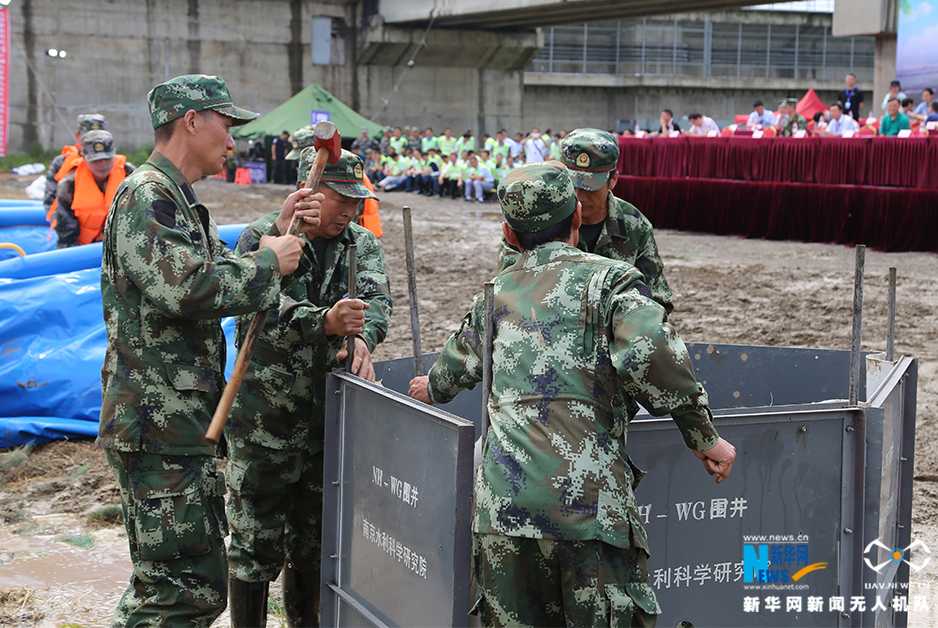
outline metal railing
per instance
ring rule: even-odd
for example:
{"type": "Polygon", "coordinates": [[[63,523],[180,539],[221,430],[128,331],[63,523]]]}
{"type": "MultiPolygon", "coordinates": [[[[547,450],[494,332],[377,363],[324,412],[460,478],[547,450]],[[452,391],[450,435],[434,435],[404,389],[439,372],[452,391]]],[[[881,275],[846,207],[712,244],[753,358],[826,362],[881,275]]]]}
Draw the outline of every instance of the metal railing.
{"type": "Polygon", "coordinates": [[[854,72],[860,81],[873,79],[875,39],[871,37],[832,37],[829,26],[761,24],[658,18],[575,25],[546,28],[545,46],[526,69],[533,72],[605,74],[640,76],[695,76],[699,77],[839,80],[848,72],[854,72]]]}

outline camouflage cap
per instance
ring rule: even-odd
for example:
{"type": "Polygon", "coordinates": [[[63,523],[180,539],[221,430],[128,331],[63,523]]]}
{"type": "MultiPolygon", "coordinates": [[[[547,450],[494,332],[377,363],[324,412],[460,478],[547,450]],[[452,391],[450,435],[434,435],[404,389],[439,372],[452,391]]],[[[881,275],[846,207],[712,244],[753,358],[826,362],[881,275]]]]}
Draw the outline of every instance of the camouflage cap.
{"type": "Polygon", "coordinates": [[[106,130],[106,120],[104,116],[99,114],[82,114],[77,117],[78,133],[83,135],[83,134],[93,130],[106,130]]]}
{"type": "Polygon", "coordinates": [[[609,173],[616,168],[619,155],[618,141],[611,133],[594,128],[586,128],[573,130],[560,143],[561,160],[570,170],[569,174],[575,188],[591,191],[598,191],[609,181],[609,173]]]}
{"type": "MultiPolygon", "coordinates": [[[[363,162],[360,157],[346,150],[342,150],[341,156],[338,162],[334,164],[326,164],[321,181],[340,194],[347,197],[362,199],[378,199],[363,183],[364,171],[363,162]]],[[[308,176],[317,152],[313,147],[307,147],[302,150],[298,168],[298,182],[305,181],[308,176]]]]}
{"type": "Polygon", "coordinates": [[[87,162],[91,162],[115,157],[114,141],[112,136],[108,131],[100,130],[92,130],[83,134],[81,138],[83,159],[87,162]]]}
{"type": "Polygon", "coordinates": [[[213,110],[232,119],[234,126],[245,124],[257,118],[259,114],[234,106],[224,80],[216,76],[194,74],[180,76],[158,85],[149,92],[148,99],[152,125],[154,129],[182,116],[189,110],[200,111],[213,110]]]}
{"type": "Polygon", "coordinates": [[[313,145],[315,141],[314,129],[314,125],[306,125],[292,134],[293,149],[284,158],[290,160],[299,158],[303,149],[313,145]]]}
{"type": "Polygon", "coordinates": [[[506,222],[514,231],[530,233],[541,231],[558,223],[572,214],[576,209],[577,201],[572,183],[566,167],[560,161],[548,161],[524,165],[512,170],[499,184],[497,193],[506,222]]]}
{"type": "Polygon", "coordinates": [[[787,98],[780,101],[779,108],[787,106],[796,107],[799,101],[797,98],[787,98]]]}

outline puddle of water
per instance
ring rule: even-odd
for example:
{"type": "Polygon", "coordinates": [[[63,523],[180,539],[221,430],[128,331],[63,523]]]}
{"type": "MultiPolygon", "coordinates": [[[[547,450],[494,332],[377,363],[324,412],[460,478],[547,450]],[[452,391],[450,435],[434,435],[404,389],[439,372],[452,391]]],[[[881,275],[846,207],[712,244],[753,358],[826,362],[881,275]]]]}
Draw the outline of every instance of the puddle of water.
{"type": "Polygon", "coordinates": [[[479,218],[481,217],[503,219],[503,214],[500,210],[484,211],[473,210],[466,212],[468,216],[479,218]]]}
{"type": "Polygon", "coordinates": [[[126,587],[132,568],[129,558],[126,539],[121,529],[111,528],[93,531],[81,531],[75,526],[74,517],[55,515],[35,518],[36,533],[26,531],[14,534],[24,526],[0,526],[0,587],[46,589],[73,584],[92,585],[96,588],[126,587]],[[76,545],[89,545],[93,539],[93,546],[85,550],[63,541],[70,537],[76,545]]]}

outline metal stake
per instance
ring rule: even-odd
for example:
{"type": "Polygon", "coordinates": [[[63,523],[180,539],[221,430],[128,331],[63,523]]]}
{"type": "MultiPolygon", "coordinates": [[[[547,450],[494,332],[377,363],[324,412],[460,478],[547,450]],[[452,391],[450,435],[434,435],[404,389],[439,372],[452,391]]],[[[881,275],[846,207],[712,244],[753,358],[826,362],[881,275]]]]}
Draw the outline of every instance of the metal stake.
{"type": "Polygon", "coordinates": [[[494,282],[484,282],[484,310],[483,327],[484,331],[483,348],[483,371],[482,375],[483,397],[483,402],[481,428],[481,437],[483,450],[486,442],[490,419],[489,415],[488,404],[492,389],[493,367],[494,321],[494,282]]]}
{"type": "Polygon", "coordinates": [[[416,285],[416,274],[414,252],[412,217],[412,212],[409,206],[402,207],[403,215],[403,225],[405,245],[405,254],[408,277],[408,284],[414,363],[415,377],[423,376],[422,352],[421,348],[416,285]]]}
{"type": "MultiPolygon", "coordinates": [[[[348,298],[353,299],[357,298],[357,244],[353,243],[349,245],[348,254],[348,264],[349,268],[348,281],[348,298]]],[[[346,369],[349,373],[353,373],[353,368],[355,341],[355,336],[348,336],[346,345],[348,352],[346,369]]]]}
{"type": "Polygon", "coordinates": [[[887,320],[887,344],[886,357],[887,361],[894,361],[895,357],[895,352],[894,348],[895,340],[895,325],[896,303],[897,267],[889,267],[888,272],[888,280],[889,284],[888,293],[887,320]]]}
{"type": "Polygon", "coordinates": [[[865,259],[865,245],[856,245],[855,287],[853,305],[853,319],[852,342],[850,363],[849,404],[855,407],[858,403],[861,371],[860,354],[862,323],[863,278],[865,259]]]}

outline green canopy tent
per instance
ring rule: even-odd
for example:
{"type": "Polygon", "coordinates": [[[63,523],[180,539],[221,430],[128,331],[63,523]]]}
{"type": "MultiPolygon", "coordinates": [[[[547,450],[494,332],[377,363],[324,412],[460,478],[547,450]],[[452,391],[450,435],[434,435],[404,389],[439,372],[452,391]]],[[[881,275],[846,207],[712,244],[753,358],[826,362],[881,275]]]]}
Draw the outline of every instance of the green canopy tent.
{"type": "Polygon", "coordinates": [[[383,126],[369,120],[343,103],[317,84],[312,83],[272,111],[245,125],[232,129],[232,135],[235,139],[248,140],[256,140],[268,136],[278,136],[285,130],[291,133],[304,126],[316,121],[313,117],[314,112],[328,112],[330,121],[334,123],[343,139],[353,140],[359,136],[363,127],[368,129],[369,135],[376,136],[382,131],[383,126]]]}

